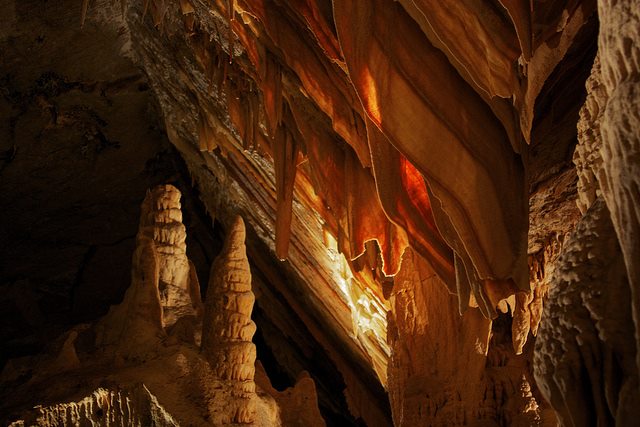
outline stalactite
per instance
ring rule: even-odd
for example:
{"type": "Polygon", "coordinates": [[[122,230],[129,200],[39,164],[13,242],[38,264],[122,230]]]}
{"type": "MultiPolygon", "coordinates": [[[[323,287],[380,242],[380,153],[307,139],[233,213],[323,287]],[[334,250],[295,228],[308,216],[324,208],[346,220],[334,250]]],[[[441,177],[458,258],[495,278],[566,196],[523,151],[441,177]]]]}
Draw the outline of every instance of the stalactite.
{"type": "Polygon", "coordinates": [[[414,40],[421,39],[421,32],[400,7],[394,3],[376,2],[369,5],[354,3],[335,3],[336,25],[351,78],[371,120],[425,177],[430,188],[432,206],[439,202],[443,209],[434,212],[435,219],[444,237],[465,264],[468,276],[473,276],[472,286],[484,289],[478,293],[487,309],[489,316],[497,302],[517,289],[528,290],[526,266],[526,206],[523,170],[520,160],[513,152],[507,136],[480,98],[457,75],[441,52],[426,43],[420,43],[421,54],[416,54],[414,40]],[[457,161],[454,168],[438,156],[442,147],[457,161]],[[456,172],[459,168],[473,177],[473,182],[467,182],[456,172]],[[449,221],[456,233],[442,232],[443,221],[449,221]],[[423,68],[415,63],[424,60],[424,67],[431,69],[428,75],[416,71],[423,68]],[[446,101],[432,91],[442,93],[444,86],[450,95],[446,101]],[[392,31],[388,24],[389,20],[407,24],[395,26],[392,31]],[[452,123],[467,123],[465,127],[450,128],[452,123]],[[481,151],[476,144],[480,141],[486,141],[481,151]],[[465,103],[456,103],[455,99],[465,99],[465,103]],[[508,185],[511,189],[505,193],[503,185],[508,185]]]}
{"type": "Polygon", "coordinates": [[[187,31],[192,32],[194,31],[195,21],[196,14],[193,5],[190,0],[180,0],[180,9],[183,16],[183,19],[185,23],[185,27],[187,31]]]}
{"type": "Polygon", "coordinates": [[[239,216],[230,229],[223,250],[212,266],[205,304],[202,337],[202,351],[215,373],[225,386],[220,392],[222,401],[228,402],[227,406],[219,409],[220,413],[216,414],[214,418],[223,424],[250,423],[256,419],[256,402],[254,376],[255,372],[256,347],[251,341],[256,329],[255,323],[250,319],[255,297],[251,289],[251,273],[246,255],[244,222],[239,216]]]}
{"type": "Polygon", "coordinates": [[[276,234],[275,239],[276,255],[279,259],[283,260],[287,258],[291,230],[293,195],[295,178],[297,171],[297,163],[299,147],[291,132],[285,126],[281,125],[276,132],[273,144],[277,204],[276,213],[276,234]]]}
{"type": "Polygon", "coordinates": [[[282,88],[282,72],[281,67],[276,58],[267,51],[263,55],[260,71],[260,85],[263,95],[263,103],[265,112],[267,128],[268,132],[272,139],[275,138],[278,127],[281,124],[283,107],[282,88]]]}
{"type": "Polygon", "coordinates": [[[529,276],[532,290],[527,293],[517,293],[509,303],[511,307],[513,316],[512,329],[512,341],[515,354],[522,354],[530,331],[533,336],[537,335],[538,328],[542,317],[543,307],[549,291],[549,284],[555,270],[555,263],[562,249],[564,236],[554,236],[547,241],[539,252],[529,256],[529,276]]]}
{"type": "Polygon", "coordinates": [[[407,233],[412,246],[431,263],[438,274],[450,289],[455,289],[455,277],[452,251],[442,238],[435,224],[424,180],[418,171],[395,149],[384,135],[371,121],[367,120],[368,136],[377,193],[382,207],[389,220],[401,226],[407,233]]]}
{"type": "Polygon", "coordinates": [[[501,3],[507,10],[512,21],[518,37],[524,62],[529,61],[532,55],[532,44],[533,40],[531,16],[531,3],[527,0],[500,0],[501,3]]]}
{"type": "Polygon", "coordinates": [[[215,137],[215,133],[208,120],[206,116],[201,111],[199,120],[198,137],[198,141],[199,149],[202,151],[212,152],[214,150],[218,147],[215,137]]]}
{"type": "Polygon", "coordinates": [[[86,18],[89,2],[89,0],[83,0],[83,2],[81,8],[81,23],[80,27],[83,29],[86,18]]]}

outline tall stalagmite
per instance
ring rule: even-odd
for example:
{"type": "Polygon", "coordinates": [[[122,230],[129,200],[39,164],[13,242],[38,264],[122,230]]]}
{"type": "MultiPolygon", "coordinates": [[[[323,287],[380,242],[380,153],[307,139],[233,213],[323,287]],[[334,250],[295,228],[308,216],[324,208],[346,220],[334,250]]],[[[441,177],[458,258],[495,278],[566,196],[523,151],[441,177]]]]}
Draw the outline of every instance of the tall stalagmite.
{"type": "Polygon", "coordinates": [[[217,376],[227,386],[220,392],[230,396],[227,407],[221,408],[221,413],[216,415],[222,424],[254,422],[256,414],[255,389],[254,377],[255,373],[256,347],[251,341],[256,329],[256,324],[250,319],[255,299],[251,286],[251,274],[245,247],[245,227],[242,218],[237,217],[229,233],[222,252],[212,266],[204,312],[202,342],[202,351],[217,376]]]}
{"type": "Polygon", "coordinates": [[[193,264],[188,259],[186,253],[186,231],[182,221],[182,214],[180,200],[181,195],[177,188],[171,185],[160,185],[150,191],[142,204],[138,240],[146,239],[154,241],[158,266],[158,286],[163,312],[163,327],[168,328],[174,325],[179,318],[186,316],[195,316],[201,308],[200,293],[199,285],[193,264]]]}
{"type": "Polygon", "coordinates": [[[97,326],[97,346],[117,345],[125,355],[134,355],[141,356],[140,352],[153,348],[153,342],[165,336],[180,319],[182,324],[191,324],[189,335],[194,338],[195,316],[202,310],[199,285],[192,265],[186,255],[185,232],[180,205],[180,192],[172,185],[160,185],[148,192],[141,206],[140,224],[136,239],[136,247],[132,261],[132,283],[122,303],[112,307],[109,313],[97,326]]]}

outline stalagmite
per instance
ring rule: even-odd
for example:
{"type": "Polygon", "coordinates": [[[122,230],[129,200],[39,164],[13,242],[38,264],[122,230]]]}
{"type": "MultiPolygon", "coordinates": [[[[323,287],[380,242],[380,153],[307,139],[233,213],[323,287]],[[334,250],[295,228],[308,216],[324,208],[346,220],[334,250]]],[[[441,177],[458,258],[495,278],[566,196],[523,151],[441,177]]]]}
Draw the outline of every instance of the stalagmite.
{"type": "Polygon", "coordinates": [[[228,405],[220,409],[221,413],[214,416],[222,424],[243,423],[252,423],[255,419],[256,411],[254,375],[255,371],[256,347],[251,341],[256,329],[255,323],[250,319],[255,297],[251,289],[251,274],[245,248],[245,228],[243,220],[238,216],[230,230],[222,252],[213,264],[205,304],[202,339],[202,351],[218,378],[225,384],[225,389],[220,392],[227,397],[228,405]]]}
{"type": "Polygon", "coordinates": [[[158,286],[162,307],[162,318],[164,327],[169,328],[174,325],[179,318],[186,316],[195,316],[201,308],[200,291],[196,274],[190,274],[191,267],[186,254],[186,231],[182,221],[182,215],[180,203],[180,192],[174,187],[170,185],[162,185],[151,190],[143,202],[138,239],[147,239],[154,242],[158,267],[158,286]]]}
{"type": "MultiPolygon", "coordinates": [[[[185,233],[180,206],[180,192],[172,185],[160,185],[148,192],[142,204],[139,228],[136,238],[136,248],[132,262],[132,283],[120,305],[113,306],[108,315],[99,324],[97,330],[97,342],[98,346],[115,344],[121,347],[124,354],[137,355],[153,347],[153,342],[162,337],[181,319],[183,323],[200,315],[202,308],[199,286],[193,265],[189,261],[186,255],[185,233]]],[[[195,330],[188,333],[193,337],[195,330]]]]}

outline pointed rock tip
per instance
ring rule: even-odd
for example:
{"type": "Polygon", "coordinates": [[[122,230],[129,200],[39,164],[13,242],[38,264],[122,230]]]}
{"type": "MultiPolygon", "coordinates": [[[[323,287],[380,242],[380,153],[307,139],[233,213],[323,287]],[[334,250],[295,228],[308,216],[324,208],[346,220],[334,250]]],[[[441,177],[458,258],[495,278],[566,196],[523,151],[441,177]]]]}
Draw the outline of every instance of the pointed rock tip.
{"type": "Polygon", "coordinates": [[[246,232],[245,225],[242,217],[237,215],[232,222],[227,239],[230,247],[237,247],[245,244],[246,232]]]}

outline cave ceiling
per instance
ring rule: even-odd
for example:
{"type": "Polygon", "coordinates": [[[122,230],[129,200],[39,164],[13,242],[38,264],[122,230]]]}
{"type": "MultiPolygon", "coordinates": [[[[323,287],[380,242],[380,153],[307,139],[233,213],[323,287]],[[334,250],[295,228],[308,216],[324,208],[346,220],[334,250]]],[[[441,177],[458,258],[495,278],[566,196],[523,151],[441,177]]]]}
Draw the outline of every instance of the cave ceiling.
{"type": "MultiPolygon", "coordinates": [[[[391,422],[383,401],[390,347],[387,340],[388,297],[407,250],[427,263],[457,302],[454,311],[479,310],[486,319],[494,319],[502,309],[520,318],[514,320],[516,351],[521,351],[530,328],[536,329],[543,308],[530,273],[537,257],[565,235],[579,219],[572,155],[576,140],[576,121],[585,96],[584,84],[595,55],[597,31],[596,3],[590,0],[540,1],[509,0],[467,1],[191,0],[87,1],[47,3],[36,13],[35,2],[6,1],[0,35],[5,80],[19,74],[26,83],[50,72],[46,87],[20,95],[4,90],[2,107],[17,117],[9,132],[30,132],[25,120],[51,133],[73,122],[83,135],[94,132],[83,154],[113,150],[114,140],[140,139],[145,150],[179,153],[181,166],[137,182],[127,201],[144,188],[180,173],[182,182],[190,182],[204,210],[196,223],[212,221],[227,230],[239,213],[247,224],[247,249],[255,274],[258,311],[261,295],[286,306],[306,325],[303,332],[291,328],[290,334],[309,333],[338,368],[346,384],[346,401],[352,414],[375,426],[391,422]],[[96,91],[119,105],[105,105],[108,125],[71,106],[85,101],[74,99],[96,91]],[[49,31],[43,41],[23,41],[39,31],[49,31]],[[30,48],[31,56],[8,47],[16,43],[30,48]],[[135,135],[117,136],[114,129],[135,130],[135,135]],[[159,128],[149,128],[145,123],[159,121],[159,128]],[[122,86],[131,90],[131,96],[122,96],[122,86]],[[101,126],[109,136],[100,140],[101,126]],[[69,40],[53,37],[56,30],[69,40]],[[102,42],[106,51],[94,50],[102,42]]],[[[19,200],[20,175],[15,171],[24,149],[8,143],[3,146],[2,189],[23,210],[34,209],[19,200]]],[[[269,314],[274,327],[286,329],[290,318],[269,314]]],[[[105,165],[118,178],[118,158],[105,165]]],[[[108,183],[88,181],[87,187],[104,188],[108,183]]],[[[82,245],[70,245],[68,250],[82,252],[82,245]]],[[[127,150],[139,150],[132,144],[121,144],[127,150]]],[[[102,202],[120,203],[115,196],[102,202]]]]}

